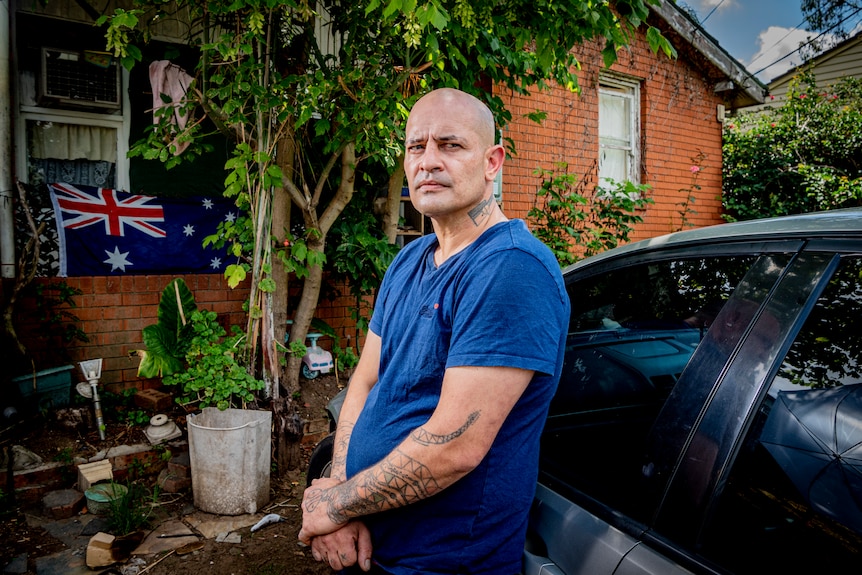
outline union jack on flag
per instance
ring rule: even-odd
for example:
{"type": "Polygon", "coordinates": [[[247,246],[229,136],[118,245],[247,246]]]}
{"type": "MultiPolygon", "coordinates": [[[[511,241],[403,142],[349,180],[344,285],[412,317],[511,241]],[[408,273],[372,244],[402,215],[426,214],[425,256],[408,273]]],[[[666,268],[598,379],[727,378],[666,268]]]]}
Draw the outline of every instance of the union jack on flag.
{"type": "Polygon", "coordinates": [[[234,220],[238,214],[237,208],[226,199],[201,197],[167,198],[131,194],[117,190],[62,183],[49,185],[57,223],[60,248],[60,276],[83,276],[182,273],[210,273],[223,271],[228,262],[226,252],[203,247],[203,238],[216,233],[219,222],[234,220]]]}
{"type": "Polygon", "coordinates": [[[166,232],[150,222],[164,222],[164,209],[158,205],[151,205],[157,198],[140,195],[132,195],[121,200],[116,190],[101,188],[94,188],[95,194],[67,184],[53,184],[53,188],[57,199],[57,204],[62,211],[75,217],[64,220],[63,226],[68,229],[76,229],[104,222],[106,234],[113,236],[125,236],[125,226],[129,225],[152,237],[166,237],[166,232]]]}

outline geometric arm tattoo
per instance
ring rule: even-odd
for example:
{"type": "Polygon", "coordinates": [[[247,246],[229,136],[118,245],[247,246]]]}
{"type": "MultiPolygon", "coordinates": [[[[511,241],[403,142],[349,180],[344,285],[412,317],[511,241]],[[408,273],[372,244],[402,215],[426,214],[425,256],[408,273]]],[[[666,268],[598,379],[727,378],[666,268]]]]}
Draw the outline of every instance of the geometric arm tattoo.
{"type": "Polygon", "coordinates": [[[469,415],[467,421],[457,430],[451,433],[443,435],[433,434],[422,428],[418,428],[411,433],[411,438],[416,442],[423,445],[441,445],[449,442],[460,436],[479,419],[480,411],[475,411],[469,415]]]}
{"type": "MultiPolygon", "coordinates": [[[[324,505],[330,520],[337,524],[343,524],[351,518],[367,515],[394,508],[405,506],[426,498],[440,491],[441,487],[426,465],[411,457],[400,449],[398,447],[379,463],[361,472],[348,481],[332,488],[307,494],[306,503],[310,511],[320,505],[324,505]]],[[[470,414],[466,422],[458,430],[446,435],[431,434],[423,430],[416,430],[411,435],[412,440],[424,445],[440,445],[451,441],[464,433],[479,418],[480,412],[476,411],[470,414]]]]}

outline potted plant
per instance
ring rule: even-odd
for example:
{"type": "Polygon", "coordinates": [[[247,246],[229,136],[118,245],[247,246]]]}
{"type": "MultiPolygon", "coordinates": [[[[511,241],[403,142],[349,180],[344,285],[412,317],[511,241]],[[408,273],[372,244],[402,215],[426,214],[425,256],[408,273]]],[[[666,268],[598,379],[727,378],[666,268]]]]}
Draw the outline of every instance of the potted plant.
{"type": "Polygon", "coordinates": [[[272,412],[267,410],[248,409],[256,404],[255,392],[264,389],[264,383],[250,375],[237,361],[237,349],[243,336],[236,329],[231,337],[218,322],[216,313],[198,309],[191,292],[181,278],[173,279],[163,291],[158,310],[158,323],[144,328],[143,336],[147,349],[133,352],[141,357],[138,373],[141,377],[161,376],[164,384],[179,387],[178,403],[188,410],[202,410],[188,415],[189,448],[194,499],[195,506],[204,511],[223,515],[254,513],[269,500],[271,428],[272,412]]]}

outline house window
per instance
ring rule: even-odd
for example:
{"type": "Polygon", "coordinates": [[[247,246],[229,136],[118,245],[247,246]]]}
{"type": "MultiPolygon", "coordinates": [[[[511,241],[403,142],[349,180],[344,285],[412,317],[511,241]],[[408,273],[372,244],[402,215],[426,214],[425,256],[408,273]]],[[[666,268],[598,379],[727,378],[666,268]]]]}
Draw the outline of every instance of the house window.
{"type": "Polygon", "coordinates": [[[117,188],[117,174],[119,134],[117,127],[74,123],[67,123],[56,118],[52,120],[27,120],[28,180],[30,184],[46,184],[59,182],[108,188],[117,188]]]}
{"type": "Polygon", "coordinates": [[[59,182],[100,187],[125,189],[128,185],[127,177],[128,165],[126,158],[127,136],[122,116],[104,115],[57,110],[23,111],[20,119],[23,130],[19,130],[19,150],[27,150],[19,159],[19,173],[26,174],[27,183],[36,185],[59,182]]]}
{"type": "Polygon", "coordinates": [[[633,80],[621,78],[617,76],[601,76],[599,90],[599,176],[601,184],[611,180],[618,182],[629,181],[639,183],[639,120],[640,112],[639,83],[633,80]]]}

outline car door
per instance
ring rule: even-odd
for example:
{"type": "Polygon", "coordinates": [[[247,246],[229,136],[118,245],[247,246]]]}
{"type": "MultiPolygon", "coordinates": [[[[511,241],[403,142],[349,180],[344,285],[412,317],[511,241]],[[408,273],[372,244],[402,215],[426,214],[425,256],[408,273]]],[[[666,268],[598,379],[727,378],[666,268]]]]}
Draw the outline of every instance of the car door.
{"type": "Polygon", "coordinates": [[[690,446],[679,460],[658,516],[645,540],[655,535],[672,541],[675,548],[718,572],[734,574],[840,572],[862,560],[862,506],[860,502],[860,446],[862,442],[862,367],[859,363],[861,343],[857,323],[862,313],[862,244],[857,240],[814,240],[787,266],[744,335],[690,436],[690,446]],[[693,449],[696,445],[713,445],[713,450],[693,449]]]}
{"type": "Polygon", "coordinates": [[[722,373],[764,299],[800,244],[794,241],[780,246],[774,258],[751,256],[743,245],[717,247],[711,255],[708,247],[657,254],[639,254],[638,258],[604,265],[604,269],[570,279],[569,287],[573,310],[563,374],[543,433],[539,485],[531,518],[525,557],[525,573],[601,574],[606,573],[688,573],[702,568],[697,558],[678,551],[674,542],[653,531],[652,524],[663,502],[680,456],[691,448],[689,435],[722,373]],[[724,330],[713,329],[716,321],[723,321],[724,330]]]}

